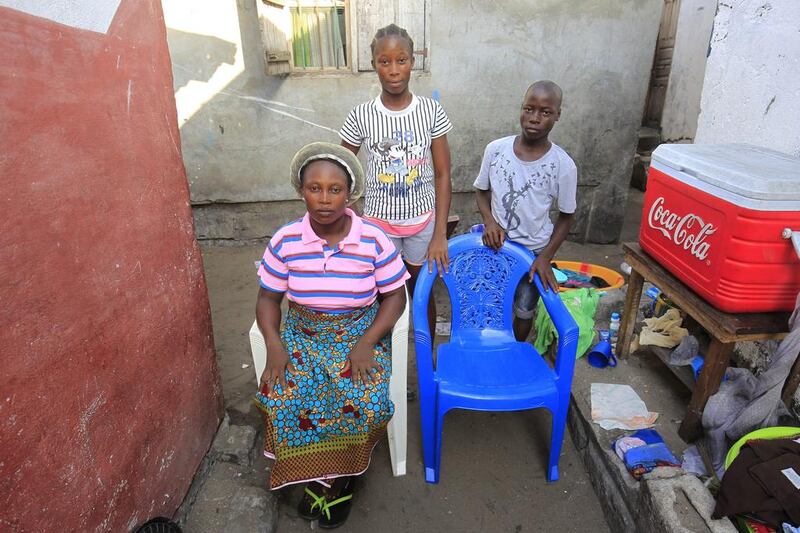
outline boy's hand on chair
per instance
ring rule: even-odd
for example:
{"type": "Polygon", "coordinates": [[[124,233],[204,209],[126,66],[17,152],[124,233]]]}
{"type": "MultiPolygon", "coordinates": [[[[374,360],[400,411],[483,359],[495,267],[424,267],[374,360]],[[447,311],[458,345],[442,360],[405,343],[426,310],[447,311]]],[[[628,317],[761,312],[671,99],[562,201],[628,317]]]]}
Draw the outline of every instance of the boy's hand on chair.
{"type": "Polygon", "coordinates": [[[495,250],[499,250],[503,244],[506,236],[505,232],[496,221],[493,220],[488,223],[484,223],[483,241],[485,245],[495,250]]]}
{"type": "Polygon", "coordinates": [[[445,236],[438,236],[434,235],[429,245],[426,257],[428,264],[428,269],[429,273],[433,273],[433,268],[435,267],[437,273],[441,276],[445,273],[449,272],[449,262],[447,240],[445,236]]]}
{"type": "Polygon", "coordinates": [[[377,374],[380,369],[380,367],[373,355],[374,346],[362,340],[358,341],[351,351],[343,368],[342,373],[346,372],[349,368],[351,372],[351,378],[355,386],[363,385],[367,386],[369,382],[375,383],[377,380],[377,374]]]}
{"type": "Polygon", "coordinates": [[[533,282],[534,274],[538,273],[544,289],[547,293],[551,288],[555,292],[559,292],[559,287],[550,264],[550,259],[541,254],[535,259],[535,260],[531,267],[529,278],[530,282],[533,282]]]}
{"type": "Polygon", "coordinates": [[[282,344],[273,346],[269,346],[268,351],[269,355],[265,369],[261,377],[261,382],[262,388],[266,386],[267,391],[271,391],[274,387],[276,383],[280,383],[283,390],[285,390],[287,385],[286,380],[286,371],[294,375],[295,371],[293,364],[289,362],[289,356],[282,344]]]}

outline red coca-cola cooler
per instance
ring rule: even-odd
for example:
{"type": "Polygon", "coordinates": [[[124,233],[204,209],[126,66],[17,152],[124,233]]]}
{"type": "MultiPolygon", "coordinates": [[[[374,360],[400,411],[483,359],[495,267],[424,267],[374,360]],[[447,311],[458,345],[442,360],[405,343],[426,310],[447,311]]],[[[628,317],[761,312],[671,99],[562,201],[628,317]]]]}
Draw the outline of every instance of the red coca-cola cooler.
{"type": "Polygon", "coordinates": [[[648,176],[639,241],[645,251],[712,305],[725,312],[762,312],[792,310],[800,289],[800,159],[768,149],[742,144],[706,145],[682,144],[663,144],[654,150],[648,176]]]}

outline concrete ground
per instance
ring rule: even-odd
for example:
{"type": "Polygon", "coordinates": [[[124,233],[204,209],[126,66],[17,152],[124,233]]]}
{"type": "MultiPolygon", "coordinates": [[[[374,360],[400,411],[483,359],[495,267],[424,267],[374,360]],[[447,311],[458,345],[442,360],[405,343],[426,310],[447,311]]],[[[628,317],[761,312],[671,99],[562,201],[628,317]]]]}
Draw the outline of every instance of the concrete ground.
{"type": "MultiPolygon", "coordinates": [[[[549,414],[543,410],[513,413],[452,412],[445,421],[440,484],[431,486],[423,481],[418,403],[409,404],[408,453],[408,473],[405,477],[392,478],[387,443],[381,443],[373,454],[373,462],[360,485],[346,531],[564,531],[609,531],[600,505],[571,437],[565,437],[560,465],[561,479],[552,485],[544,481],[549,432],[549,414]]],[[[230,426],[217,439],[243,450],[230,454],[218,449],[227,445],[223,442],[215,444],[216,463],[209,466],[211,485],[192,498],[196,504],[184,522],[186,532],[233,531],[305,531],[317,527],[297,517],[295,507],[302,490],[298,487],[270,493],[263,490],[268,474],[269,462],[259,456],[261,432],[260,420],[250,401],[256,386],[247,333],[253,321],[257,284],[253,262],[263,254],[263,245],[242,247],[202,247],[212,312],[215,342],[230,426]],[[224,501],[226,493],[242,501],[224,501]]],[[[556,259],[588,261],[618,269],[622,258],[620,245],[583,245],[566,242],[556,259]]],[[[621,240],[635,240],[641,211],[642,193],[631,189],[628,222],[621,240]]],[[[413,343],[409,342],[409,385],[416,390],[413,343]]],[[[440,320],[449,320],[444,304],[440,308],[440,320]]]]}

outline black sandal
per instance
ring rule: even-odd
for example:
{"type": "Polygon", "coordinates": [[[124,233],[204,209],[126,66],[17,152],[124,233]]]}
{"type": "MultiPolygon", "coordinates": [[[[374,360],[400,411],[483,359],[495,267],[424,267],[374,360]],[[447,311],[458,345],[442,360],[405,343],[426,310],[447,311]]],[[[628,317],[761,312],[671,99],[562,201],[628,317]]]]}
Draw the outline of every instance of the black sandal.
{"type": "Polygon", "coordinates": [[[320,518],[322,511],[325,507],[327,502],[324,494],[319,496],[310,489],[311,484],[310,484],[304,488],[304,493],[298,505],[297,510],[299,516],[306,520],[312,521],[320,518]]]}
{"type": "Polygon", "coordinates": [[[340,527],[347,519],[351,508],[356,476],[350,476],[336,498],[324,504],[318,523],[319,527],[325,529],[332,529],[340,527]]]}

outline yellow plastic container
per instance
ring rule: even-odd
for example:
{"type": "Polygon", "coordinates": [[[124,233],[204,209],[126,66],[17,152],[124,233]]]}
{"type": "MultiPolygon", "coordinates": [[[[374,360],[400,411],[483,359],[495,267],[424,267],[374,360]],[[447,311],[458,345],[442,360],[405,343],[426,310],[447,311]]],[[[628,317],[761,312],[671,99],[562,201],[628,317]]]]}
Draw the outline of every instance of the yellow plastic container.
{"type": "MultiPolygon", "coordinates": [[[[601,292],[622,287],[624,284],[624,279],[621,274],[611,269],[598,265],[573,261],[554,261],[550,264],[560,270],[568,270],[592,277],[596,276],[606,281],[609,286],[604,288],[599,288],[596,290],[601,292]]],[[[560,287],[560,292],[571,290],[571,288],[560,287]]]]}

